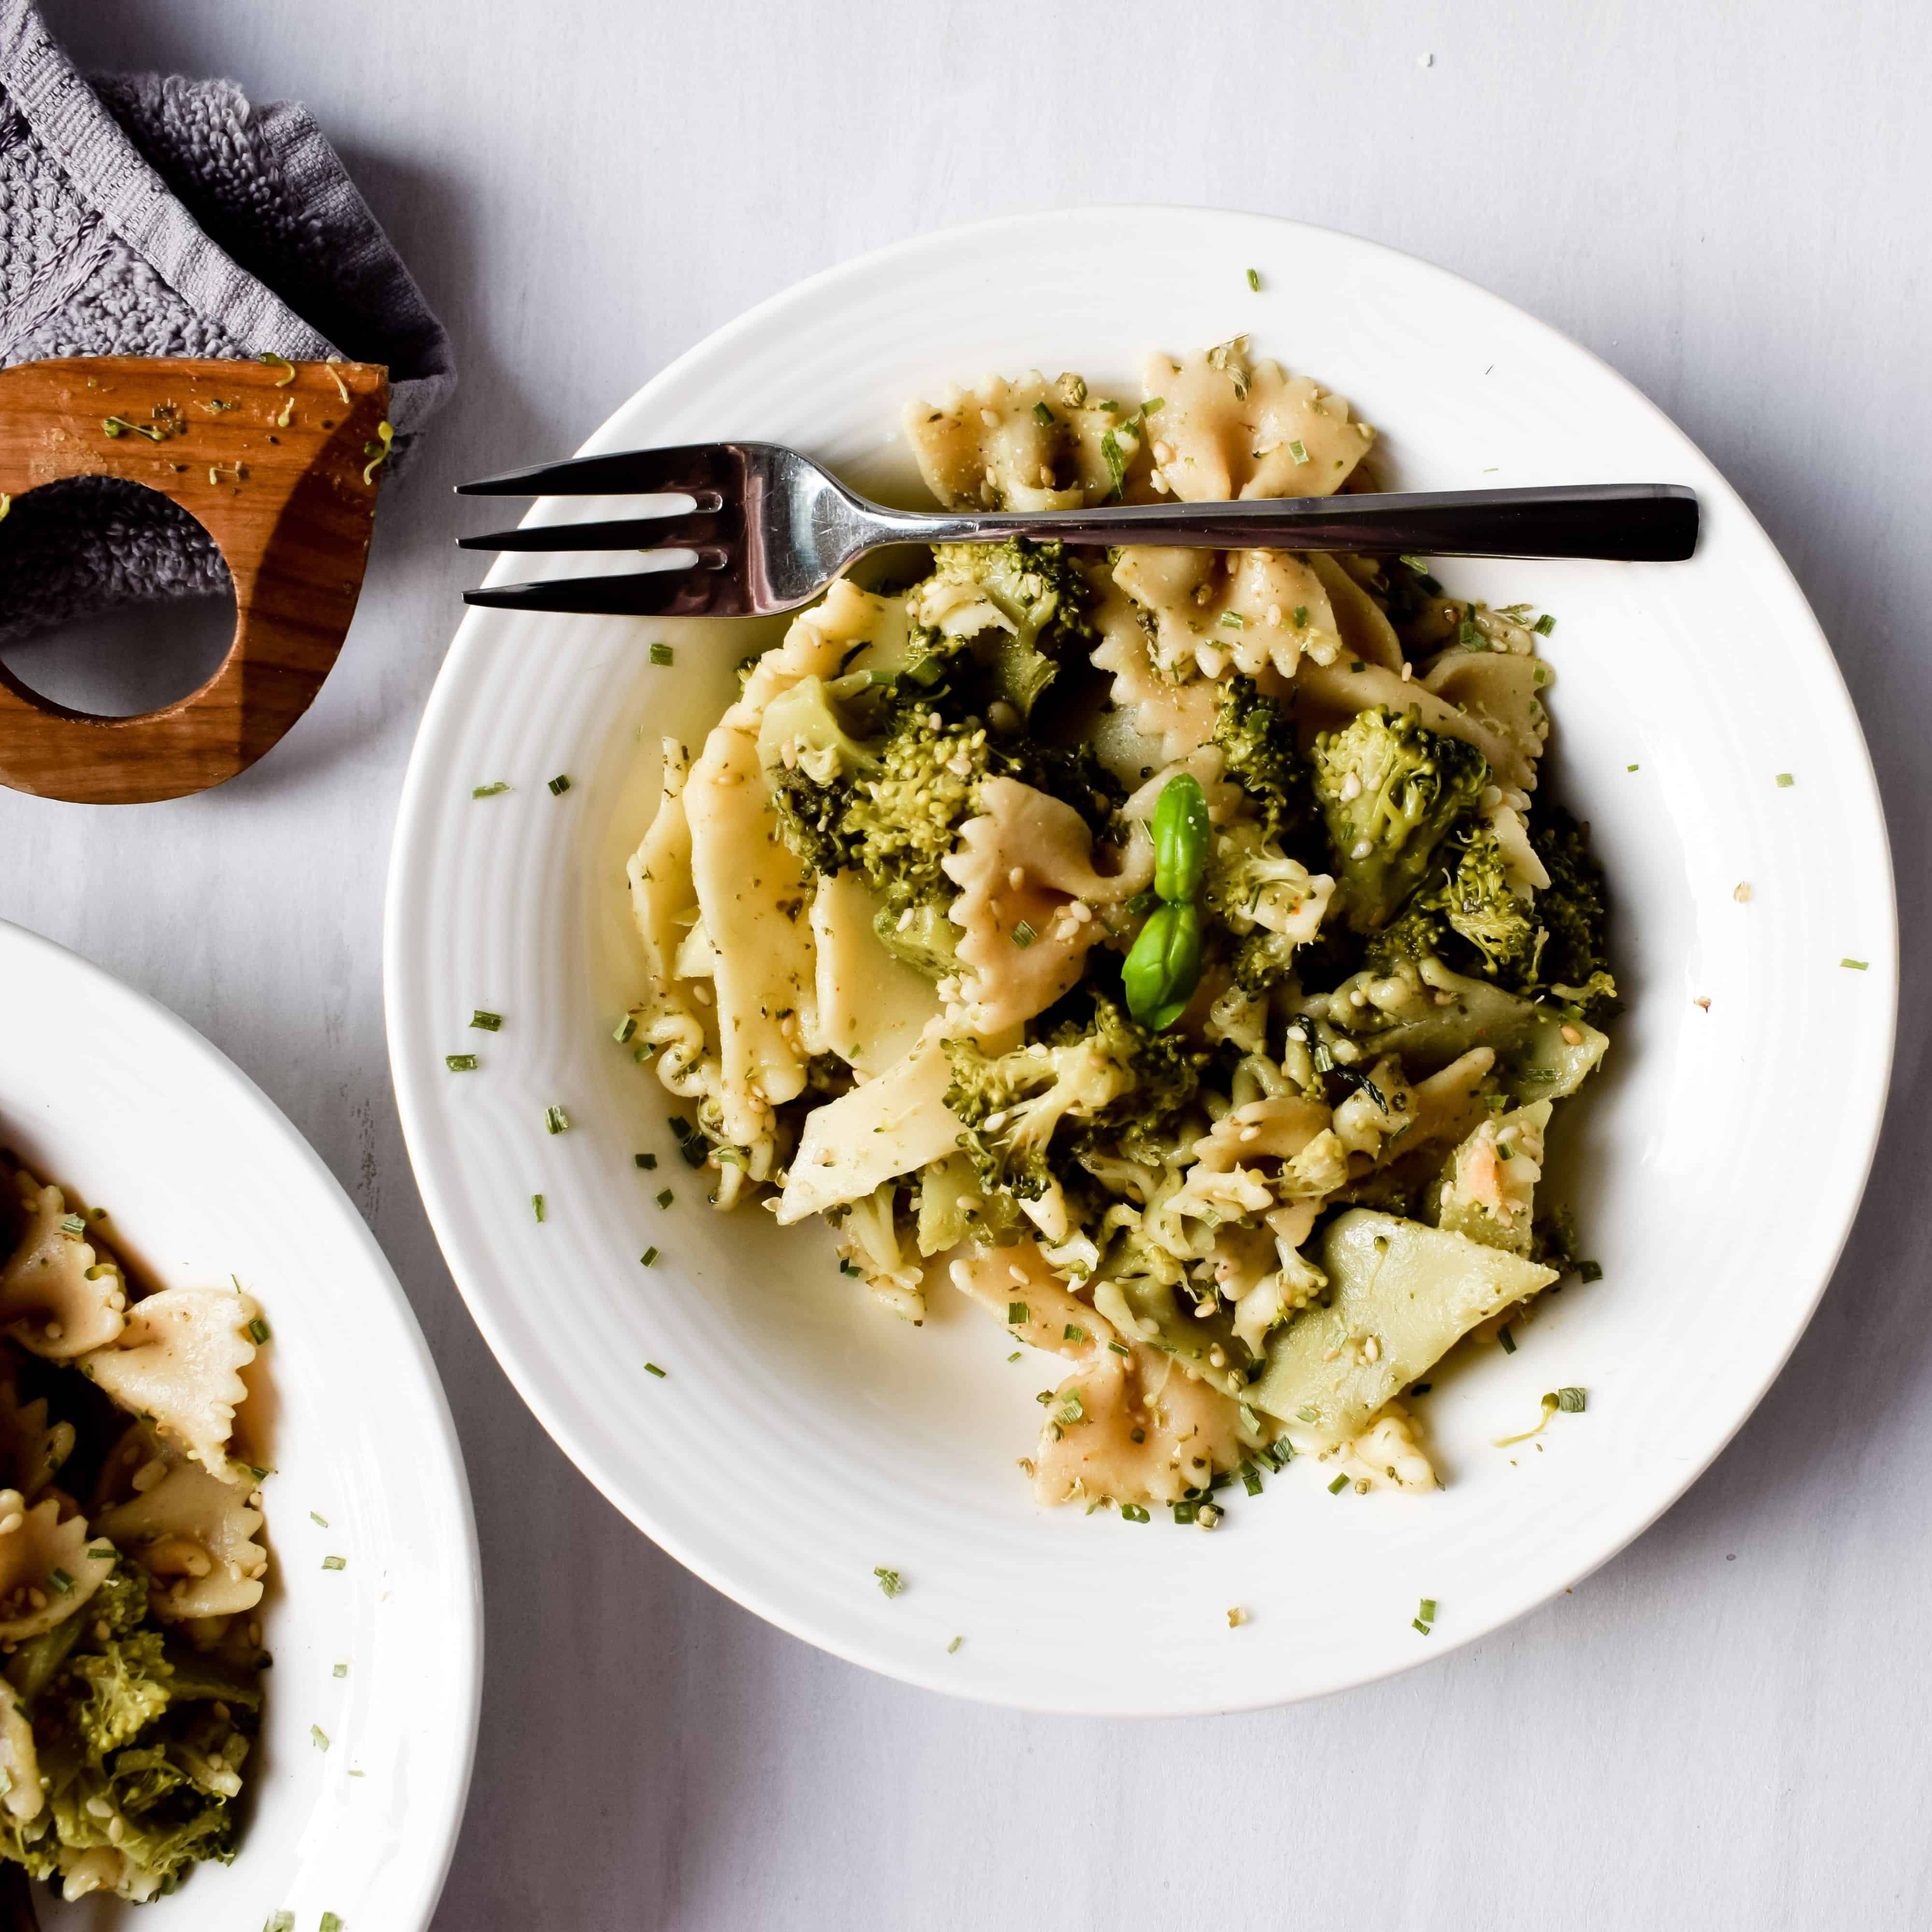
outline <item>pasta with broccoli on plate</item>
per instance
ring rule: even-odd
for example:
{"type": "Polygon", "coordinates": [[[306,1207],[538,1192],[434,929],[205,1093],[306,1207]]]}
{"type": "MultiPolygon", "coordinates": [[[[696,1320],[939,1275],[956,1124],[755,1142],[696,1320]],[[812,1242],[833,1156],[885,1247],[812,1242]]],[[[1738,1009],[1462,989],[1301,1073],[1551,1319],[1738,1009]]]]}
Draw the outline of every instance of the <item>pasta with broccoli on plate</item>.
{"type": "Polygon", "coordinates": [[[85,1210],[10,1158],[0,1160],[0,1856],[58,1886],[69,1901],[98,1891],[140,1903],[172,1891],[196,1862],[233,1858],[245,1762],[259,1729],[263,1654],[256,1616],[268,1567],[259,1485],[268,1472],[243,1459],[236,1418],[249,1391],[243,1378],[268,1334],[256,1301],[238,1287],[174,1287],[142,1294],[100,1238],[101,1210],[85,1210]]]}
{"type": "MultiPolygon", "coordinates": [[[[1535,798],[1552,676],[1538,646],[1551,620],[1450,596],[1419,560],[1263,550],[1092,550],[1018,541],[939,548],[915,581],[874,591],[842,580],[743,671],[740,694],[696,751],[665,745],[662,799],[629,870],[644,970],[633,1035],[662,1083],[693,1108],[687,1151],[709,1166],[719,1208],[758,1202],[785,1226],[824,1216],[844,1262],[895,1315],[917,1322],[932,1293],[963,1292],[1013,1338],[1064,1360],[1028,1466],[1039,1500],[1198,1510],[1231,1474],[1312,1454],[1360,1487],[1429,1490],[1436,1480],[1408,1394],[1462,1338],[1528,1304],[1570,1265],[1564,1220],[1537,1200],[1552,1112],[1599,1066],[1616,996],[1605,954],[1605,893],[1582,826],[1535,798]]],[[[1054,509],[1099,502],[1322,495],[1360,484],[1375,437],[1343,399],[1251,354],[1240,338],[1180,361],[1150,357],[1136,403],[1036,373],[908,406],[905,430],[928,486],[945,506],[1054,509]]]]}

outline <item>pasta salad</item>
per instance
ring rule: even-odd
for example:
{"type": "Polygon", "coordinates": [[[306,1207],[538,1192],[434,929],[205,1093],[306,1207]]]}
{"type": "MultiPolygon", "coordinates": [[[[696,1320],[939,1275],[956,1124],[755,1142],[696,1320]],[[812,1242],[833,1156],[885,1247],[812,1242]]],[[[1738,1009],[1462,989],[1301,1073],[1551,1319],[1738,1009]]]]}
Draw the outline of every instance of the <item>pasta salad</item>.
{"type": "MultiPolygon", "coordinates": [[[[666,742],[662,801],[629,872],[645,974],[628,1024],[658,1081],[690,1106],[686,1154],[711,1172],[714,1204],[831,1223],[842,1263],[895,1315],[917,1323],[932,1292],[970,1296],[1021,1346],[1062,1358],[1028,1468],[1038,1499],[1214,1522],[1216,1489],[1310,1454],[1359,1489],[1435,1486],[1414,1387],[1466,1335],[1498,1328],[1574,1264],[1566,1220],[1537,1201],[1552,1112],[1600,1064],[1617,994],[1605,954],[1605,892],[1582,826],[1535,796],[1552,674],[1538,650],[1554,620],[1452,596],[1418,559],[1016,542],[940,547],[915,581],[871,590],[841,580],[741,672],[741,692],[697,750],[666,742]]],[[[1364,486],[1375,436],[1343,399],[1251,354],[1240,338],[1180,360],[1150,357],[1137,403],[1034,373],[909,406],[905,430],[940,505],[1048,511],[1104,502],[1304,496],[1364,486]]]]}
{"type": "Polygon", "coordinates": [[[101,1238],[102,1210],[84,1210],[9,1157],[0,1166],[0,1856],[58,1885],[70,1901],[98,1890],[140,1902],[172,1891],[196,1862],[233,1857],[244,1765],[259,1729],[264,1654],[256,1617],[268,1568],[260,1485],[267,1474],[236,1432],[248,1370],[268,1334],[257,1303],[237,1286],[141,1292],[101,1238]]]}

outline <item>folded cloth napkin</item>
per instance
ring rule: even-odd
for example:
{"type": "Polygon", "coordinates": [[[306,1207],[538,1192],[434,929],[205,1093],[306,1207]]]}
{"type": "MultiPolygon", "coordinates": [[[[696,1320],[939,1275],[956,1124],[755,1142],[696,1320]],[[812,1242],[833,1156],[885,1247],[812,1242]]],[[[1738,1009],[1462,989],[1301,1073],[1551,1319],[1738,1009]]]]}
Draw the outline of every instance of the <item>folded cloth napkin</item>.
{"type": "MultiPolygon", "coordinates": [[[[397,458],[455,387],[448,338],[314,119],[292,102],[254,108],[235,84],[148,75],[86,80],[54,42],[30,0],[0,0],[0,366],[51,357],[93,355],[322,359],[333,355],[388,365],[397,458]]],[[[157,494],[112,478],[52,484],[16,500],[0,534],[0,640],[122,604],[220,592],[228,574],[209,537],[188,514],[157,494]]]]}

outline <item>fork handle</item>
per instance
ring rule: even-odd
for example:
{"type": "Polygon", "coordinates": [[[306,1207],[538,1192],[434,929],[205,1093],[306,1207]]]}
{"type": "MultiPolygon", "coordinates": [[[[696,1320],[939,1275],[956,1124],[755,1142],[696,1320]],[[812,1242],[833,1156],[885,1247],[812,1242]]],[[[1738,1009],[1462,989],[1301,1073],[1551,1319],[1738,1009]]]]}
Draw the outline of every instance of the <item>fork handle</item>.
{"type": "Polygon", "coordinates": [[[914,514],[874,508],[909,542],[1001,542],[1013,537],[1060,540],[1078,545],[1143,545],[1410,553],[1413,554],[1586,559],[1646,562],[1682,561],[1693,555],[1699,530],[1699,506],[1694,492],[1679,484],[1630,484],[1468,491],[1353,495],[1181,505],[1169,503],[1025,514],[914,514]]]}

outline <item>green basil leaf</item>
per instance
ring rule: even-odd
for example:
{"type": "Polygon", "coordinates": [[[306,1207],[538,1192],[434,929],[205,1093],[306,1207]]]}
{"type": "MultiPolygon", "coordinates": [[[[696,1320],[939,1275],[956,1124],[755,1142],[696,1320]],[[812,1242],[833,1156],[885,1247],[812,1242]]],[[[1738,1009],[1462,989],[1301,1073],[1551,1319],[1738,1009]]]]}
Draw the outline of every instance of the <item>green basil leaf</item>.
{"type": "Polygon", "coordinates": [[[1161,905],[1144,924],[1123,966],[1123,984],[1130,1013],[1140,1024],[1156,1032],[1163,1030],[1177,1021],[1192,998],[1200,979],[1202,960],[1202,932],[1198,908],[1191,904],[1161,905]]]}
{"type": "Polygon", "coordinates": [[[1153,817],[1151,829],[1156,855],[1155,890],[1160,899],[1178,906],[1195,900],[1200,891],[1211,845],[1211,829],[1207,802],[1202,787],[1192,776],[1184,774],[1171,779],[1162,790],[1153,817]]]}

